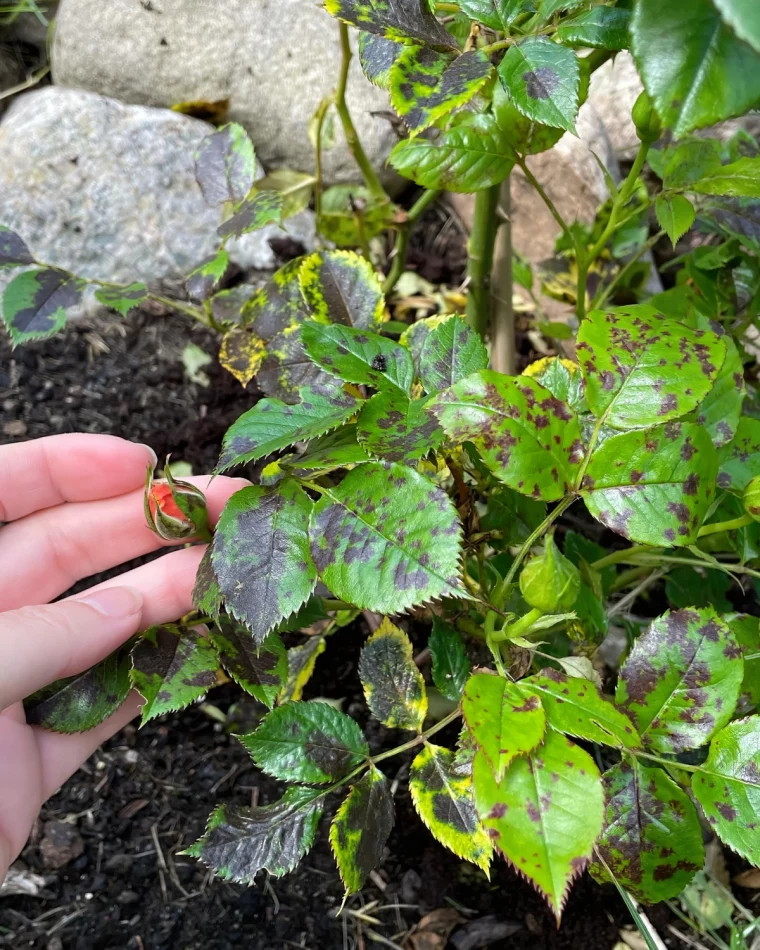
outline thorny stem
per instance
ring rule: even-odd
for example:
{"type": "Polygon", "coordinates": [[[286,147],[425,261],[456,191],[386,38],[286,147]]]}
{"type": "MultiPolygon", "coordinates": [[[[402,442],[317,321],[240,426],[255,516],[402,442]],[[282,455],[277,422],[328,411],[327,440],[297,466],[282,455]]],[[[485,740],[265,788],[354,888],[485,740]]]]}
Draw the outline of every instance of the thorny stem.
{"type": "Polygon", "coordinates": [[[426,190],[417,200],[409,210],[406,221],[399,226],[394,249],[392,265],[383,286],[383,293],[387,296],[395,286],[405,269],[406,265],[407,253],[413,225],[421,215],[441,194],[441,190],[426,190]]]}
{"type": "Polygon", "coordinates": [[[466,315],[467,322],[484,338],[489,329],[491,297],[490,284],[495,242],[498,225],[496,213],[500,195],[501,185],[497,185],[476,192],[473,226],[467,247],[468,253],[467,273],[470,281],[468,291],[466,315]]]}
{"type": "Polygon", "coordinates": [[[346,93],[350,63],[353,55],[350,46],[349,33],[346,23],[339,23],[342,58],[338,89],[336,93],[335,101],[336,109],[340,118],[347,143],[361,171],[368,189],[374,198],[386,199],[387,195],[381,182],[365,153],[358,136],[346,102],[346,93]]]}

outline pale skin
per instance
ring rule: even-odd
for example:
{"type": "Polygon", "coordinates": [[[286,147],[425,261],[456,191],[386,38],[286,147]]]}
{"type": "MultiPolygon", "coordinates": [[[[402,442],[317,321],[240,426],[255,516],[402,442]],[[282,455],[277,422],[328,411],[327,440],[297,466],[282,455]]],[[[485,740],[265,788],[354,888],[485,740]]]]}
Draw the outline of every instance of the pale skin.
{"type": "MultiPolygon", "coordinates": [[[[144,520],[142,497],[146,468],[155,458],[150,448],[110,436],[73,434],[45,438],[17,445],[0,446],[0,524],[0,587],[0,882],[24,845],[41,806],[104,741],[116,733],[139,712],[140,697],[134,693],[112,717],[88,733],[64,736],[27,725],[21,700],[52,681],[90,668],[134,634],[155,624],[173,621],[192,610],[191,592],[204,545],[174,551],[70,598],[50,604],[76,582],[168,545],[148,530],[144,520]]],[[[191,479],[206,492],[211,520],[215,521],[229,496],[249,483],[239,478],[191,479]]]]}

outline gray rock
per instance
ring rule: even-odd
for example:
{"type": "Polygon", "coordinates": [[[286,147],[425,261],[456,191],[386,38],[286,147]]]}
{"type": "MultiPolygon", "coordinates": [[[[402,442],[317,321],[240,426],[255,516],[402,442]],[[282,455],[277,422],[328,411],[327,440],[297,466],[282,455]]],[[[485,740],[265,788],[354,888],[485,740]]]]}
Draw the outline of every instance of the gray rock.
{"type": "MultiPolygon", "coordinates": [[[[54,82],[95,91],[127,102],[166,107],[183,101],[231,99],[229,118],[244,125],[254,139],[260,161],[268,168],[284,166],[311,172],[315,158],[307,134],[308,121],[322,98],[336,88],[340,60],[338,23],[312,0],[119,0],[61,0],[52,55],[54,82]]],[[[388,96],[364,79],[356,58],[351,67],[348,96],[359,135],[371,160],[380,168],[396,139],[387,122],[370,114],[388,109],[388,96]]],[[[341,134],[338,145],[325,156],[326,181],[359,180],[357,170],[341,134]]]]}
{"type": "MultiPolygon", "coordinates": [[[[125,105],[100,95],[53,86],[27,93],[16,100],[0,125],[0,222],[18,231],[39,259],[71,270],[83,276],[118,282],[180,279],[219,245],[215,232],[222,219],[221,209],[206,205],[194,177],[194,152],[211,128],[208,124],[167,110],[125,105]]],[[[269,269],[277,265],[268,239],[285,234],[277,225],[271,225],[228,244],[232,259],[245,269],[269,269]]],[[[286,231],[308,249],[313,246],[315,233],[313,215],[304,211],[287,222],[286,231]]]]}
{"type": "Polygon", "coordinates": [[[45,823],[43,837],[40,843],[40,850],[43,866],[48,869],[60,869],[84,853],[84,842],[76,827],[68,823],[57,821],[50,821],[45,823]]]}

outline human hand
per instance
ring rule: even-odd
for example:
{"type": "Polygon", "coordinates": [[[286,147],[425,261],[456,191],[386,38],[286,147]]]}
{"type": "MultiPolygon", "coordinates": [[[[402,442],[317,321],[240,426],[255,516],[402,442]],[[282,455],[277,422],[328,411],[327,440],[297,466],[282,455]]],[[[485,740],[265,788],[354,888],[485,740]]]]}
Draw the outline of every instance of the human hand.
{"type": "MultiPolygon", "coordinates": [[[[7,522],[0,530],[0,882],[23,846],[41,806],[98,746],[139,713],[140,697],[133,693],[120,709],[98,727],[85,733],[64,736],[27,725],[21,700],[52,681],[78,673],[100,661],[132,635],[152,625],[173,621],[192,609],[191,592],[204,545],[178,550],[56,604],[48,604],[77,581],[167,545],[146,527],[142,499],[146,468],[156,458],[148,447],[110,436],[71,434],[0,447],[0,523],[7,522]]],[[[190,479],[206,491],[210,517],[213,523],[231,494],[248,484],[245,480],[219,477],[209,484],[205,478],[190,479]]]]}

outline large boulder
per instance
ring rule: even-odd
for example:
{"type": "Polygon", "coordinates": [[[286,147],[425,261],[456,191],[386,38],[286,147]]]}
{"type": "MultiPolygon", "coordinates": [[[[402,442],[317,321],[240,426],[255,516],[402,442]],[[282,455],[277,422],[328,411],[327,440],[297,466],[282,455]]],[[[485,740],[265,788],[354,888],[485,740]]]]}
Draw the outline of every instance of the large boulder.
{"type": "MultiPolygon", "coordinates": [[[[213,129],[206,123],[163,109],[125,105],[97,94],[51,86],[18,97],[0,124],[0,223],[17,230],[40,260],[66,268],[83,276],[118,282],[179,279],[219,246],[216,230],[222,219],[221,208],[206,205],[194,176],[194,154],[201,140],[213,129]]],[[[268,239],[285,233],[274,224],[228,244],[232,259],[245,269],[268,269],[277,265],[268,239]]],[[[314,244],[313,213],[304,211],[287,222],[287,232],[307,247],[314,244]]]]}
{"type": "MultiPolygon", "coordinates": [[[[315,159],[307,132],[308,123],[322,98],[336,88],[340,63],[338,22],[312,0],[62,0],[58,11],[52,60],[54,82],[93,91],[127,102],[166,107],[186,101],[231,99],[229,118],[246,126],[256,145],[258,157],[267,169],[283,166],[311,172],[315,159]]],[[[371,114],[388,110],[388,95],[365,80],[355,57],[349,74],[348,99],[360,138],[372,162],[381,168],[396,138],[387,120],[371,114]]],[[[360,177],[341,133],[338,145],[324,156],[326,181],[356,181],[360,177]]]]}

